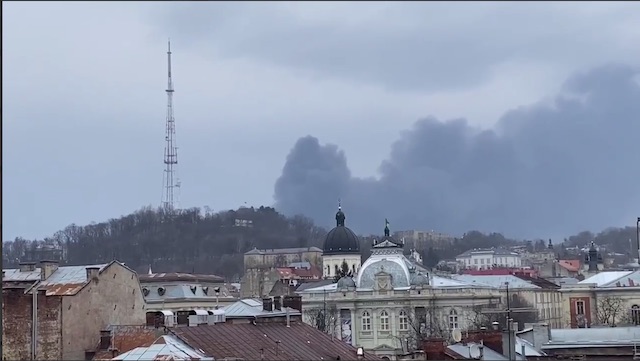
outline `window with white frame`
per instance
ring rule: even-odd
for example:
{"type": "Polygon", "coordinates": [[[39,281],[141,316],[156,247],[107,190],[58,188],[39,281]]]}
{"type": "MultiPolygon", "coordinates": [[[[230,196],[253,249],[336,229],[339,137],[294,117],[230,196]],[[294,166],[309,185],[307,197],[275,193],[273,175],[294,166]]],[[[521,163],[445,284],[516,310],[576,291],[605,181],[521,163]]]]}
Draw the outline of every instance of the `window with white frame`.
{"type": "Polygon", "coordinates": [[[449,314],[449,328],[450,330],[458,328],[458,317],[457,312],[455,309],[451,309],[450,313],[449,314]]]}
{"type": "Polygon", "coordinates": [[[631,318],[634,325],[640,325],[640,306],[638,305],[633,305],[631,308],[631,318]]]}
{"type": "Polygon", "coordinates": [[[407,331],[408,329],[408,318],[407,314],[403,309],[399,314],[399,330],[402,331],[407,331]]]}
{"type": "Polygon", "coordinates": [[[388,312],[383,310],[380,314],[380,330],[383,331],[388,331],[389,329],[389,316],[388,312]]]}
{"type": "Polygon", "coordinates": [[[576,301],[576,314],[579,315],[585,315],[585,302],[580,300],[578,301],[576,301]]]}
{"type": "Polygon", "coordinates": [[[371,317],[369,312],[368,311],[364,311],[362,314],[362,331],[371,331],[371,317]]]}

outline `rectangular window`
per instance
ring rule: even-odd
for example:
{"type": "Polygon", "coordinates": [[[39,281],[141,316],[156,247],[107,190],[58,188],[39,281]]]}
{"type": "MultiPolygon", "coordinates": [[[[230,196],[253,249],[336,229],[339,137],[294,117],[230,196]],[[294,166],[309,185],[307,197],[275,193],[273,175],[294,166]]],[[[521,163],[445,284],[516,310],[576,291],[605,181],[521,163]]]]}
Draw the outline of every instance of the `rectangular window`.
{"type": "Polygon", "coordinates": [[[383,331],[388,331],[389,329],[389,316],[387,312],[386,311],[382,311],[380,317],[380,330],[383,331]]]}
{"type": "Polygon", "coordinates": [[[478,259],[474,259],[474,264],[478,265],[476,264],[478,264],[478,259]]]}
{"type": "Polygon", "coordinates": [[[585,315],[585,305],[584,301],[576,301],[576,314],[581,315],[585,315]]]}
{"type": "Polygon", "coordinates": [[[362,331],[370,331],[371,329],[371,318],[369,312],[365,311],[363,314],[362,319],[362,331]]]}

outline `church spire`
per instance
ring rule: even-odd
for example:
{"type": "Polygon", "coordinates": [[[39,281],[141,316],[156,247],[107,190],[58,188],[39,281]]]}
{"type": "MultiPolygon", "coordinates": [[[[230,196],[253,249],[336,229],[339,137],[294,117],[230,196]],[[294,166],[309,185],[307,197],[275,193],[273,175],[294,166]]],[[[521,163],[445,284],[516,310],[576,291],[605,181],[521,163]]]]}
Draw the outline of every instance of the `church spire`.
{"type": "Polygon", "coordinates": [[[336,214],[336,226],[340,227],[341,226],[345,226],[345,217],[344,213],[341,208],[341,201],[342,200],[338,199],[338,211],[336,214]]]}
{"type": "Polygon", "coordinates": [[[390,237],[389,221],[385,218],[385,227],[384,231],[385,237],[390,237]]]}

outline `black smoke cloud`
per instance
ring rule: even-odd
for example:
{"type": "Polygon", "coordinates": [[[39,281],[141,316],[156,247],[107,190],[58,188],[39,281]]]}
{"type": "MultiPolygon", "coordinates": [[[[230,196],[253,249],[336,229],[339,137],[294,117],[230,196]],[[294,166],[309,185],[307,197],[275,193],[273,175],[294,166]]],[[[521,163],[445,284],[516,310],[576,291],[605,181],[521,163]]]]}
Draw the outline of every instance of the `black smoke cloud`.
{"type": "Polygon", "coordinates": [[[381,233],[385,217],[389,219],[394,229],[430,229],[457,234],[473,229],[501,232],[516,237],[540,237],[564,235],[587,229],[599,229],[618,224],[626,217],[640,211],[640,91],[637,68],[621,65],[609,65],[570,77],[554,100],[508,111],[491,131],[474,129],[463,118],[442,122],[432,117],[419,120],[394,143],[389,157],[381,163],[378,178],[362,179],[351,176],[344,153],[333,145],[322,145],[312,135],[299,139],[288,156],[282,174],[275,184],[276,207],[286,214],[305,214],[324,226],[332,225],[337,198],[342,197],[348,225],[359,233],[381,233]]]}

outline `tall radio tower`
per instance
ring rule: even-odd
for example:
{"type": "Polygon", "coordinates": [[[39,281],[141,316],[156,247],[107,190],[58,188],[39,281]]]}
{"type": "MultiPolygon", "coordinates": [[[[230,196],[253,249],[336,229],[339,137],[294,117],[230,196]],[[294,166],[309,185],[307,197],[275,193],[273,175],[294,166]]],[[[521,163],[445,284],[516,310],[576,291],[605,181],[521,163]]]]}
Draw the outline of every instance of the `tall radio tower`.
{"type": "Polygon", "coordinates": [[[163,189],[162,203],[163,207],[168,210],[173,210],[177,205],[178,191],[180,187],[180,182],[177,176],[177,166],[178,162],[176,141],[175,136],[175,122],[173,110],[173,87],[171,69],[171,57],[170,42],[169,40],[167,53],[168,57],[168,85],[166,90],[167,96],[166,136],[165,139],[166,143],[164,153],[164,158],[165,168],[163,178],[163,189]]]}

